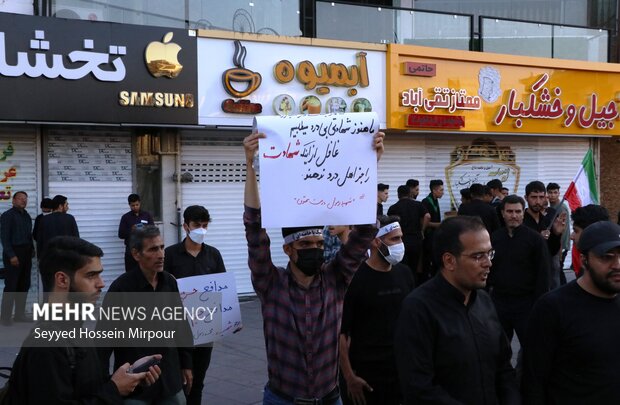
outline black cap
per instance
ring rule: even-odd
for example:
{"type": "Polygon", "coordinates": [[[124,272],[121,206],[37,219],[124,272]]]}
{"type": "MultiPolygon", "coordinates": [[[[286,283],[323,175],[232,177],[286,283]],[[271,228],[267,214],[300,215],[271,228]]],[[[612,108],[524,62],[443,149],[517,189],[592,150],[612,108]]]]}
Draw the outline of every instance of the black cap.
{"type": "Polygon", "coordinates": [[[579,239],[578,246],[579,250],[583,253],[590,251],[599,256],[603,255],[613,248],[620,247],[620,226],[610,221],[599,221],[586,227],[579,239]]]}

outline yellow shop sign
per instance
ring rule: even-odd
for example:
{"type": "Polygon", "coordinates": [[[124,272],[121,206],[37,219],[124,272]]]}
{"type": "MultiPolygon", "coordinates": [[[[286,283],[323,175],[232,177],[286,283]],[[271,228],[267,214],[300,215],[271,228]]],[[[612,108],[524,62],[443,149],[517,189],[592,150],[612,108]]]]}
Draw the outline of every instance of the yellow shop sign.
{"type": "Polygon", "coordinates": [[[614,64],[595,63],[444,50],[401,45],[390,45],[388,49],[388,82],[387,89],[388,127],[392,129],[413,130],[447,130],[465,132],[494,132],[548,134],[620,136],[619,113],[617,104],[620,87],[620,67],[614,64]],[[411,75],[407,67],[424,64],[435,66],[435,76],[411,75]]]}

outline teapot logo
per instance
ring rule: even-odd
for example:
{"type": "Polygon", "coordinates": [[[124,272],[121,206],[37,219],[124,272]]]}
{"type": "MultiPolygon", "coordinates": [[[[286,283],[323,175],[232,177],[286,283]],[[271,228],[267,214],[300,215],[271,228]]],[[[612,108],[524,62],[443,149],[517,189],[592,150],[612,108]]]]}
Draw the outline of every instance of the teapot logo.
{"type": "Polygon", "coordinates": [[[148,44],[145,51],[145,59],[147,68],[151,75],[157,78],[164,76],[171,78],[175,78],[179,75],[183,68],[177,58],[179,53],[182,48],[177,44],[171,42],[173,35],[172,31],[164,35],[163,39],[160,43],[155,41],[148,44]]]}

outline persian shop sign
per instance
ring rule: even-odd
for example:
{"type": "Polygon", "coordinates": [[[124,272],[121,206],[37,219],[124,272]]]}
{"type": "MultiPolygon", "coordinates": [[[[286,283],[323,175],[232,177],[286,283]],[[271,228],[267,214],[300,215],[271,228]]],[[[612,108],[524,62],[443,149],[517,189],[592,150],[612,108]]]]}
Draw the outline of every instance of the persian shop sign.
{"type": "Polygon", "coordinates": [[[255,115],[273,115],[290,116],[300,114],[359,112],[377,111],[381,122],[385,124],[385,56],[383,52],[310,46],[199,38],[198,42],[199,74],[199,124],[207,125],[251,126],[255,115]],[[212,79],[221,76],[221,81],[212,79]]]}
{"type": "Polygon", "coordinates": [[[0,100],[0,120],[49,121],[108,123],[173,124],[197,124],[197,109],[194,105],[196,90],[196,55],[195,38],[189,37],[188,31],[149,27],[15,15],[0,13],[0,92],[11,95],[0,100]]]}
{"type": "MultiPolygon", "coordinates": [[[[388,100],[389,128],[430,130],[443,129],[471,132],[496,132],[583,135],[620,135],[620,127],[616,124],[620,116],[615,98],[620,82],[620,72],[596,71],[605,68],[600,64],[592,64],[592,69],[588,70],[584,66],[579,70],[542,68],[519,65],[505,65],[489,62],[502,59],[494,55],[484,55],[487,61],[467,61],[467,54],[463,52],[462,60],[438,59],[407,54],[408,46],[389,45],[387,65],[392,69],[388,88],[394,89],[388,100]],[[436,64],[436,75],[432,77],[412,76],[406,73],[405,65],[414,61],[417,65],[436,64]]],[[[564,62],[554,61],[558,66],[564,62]]]]}

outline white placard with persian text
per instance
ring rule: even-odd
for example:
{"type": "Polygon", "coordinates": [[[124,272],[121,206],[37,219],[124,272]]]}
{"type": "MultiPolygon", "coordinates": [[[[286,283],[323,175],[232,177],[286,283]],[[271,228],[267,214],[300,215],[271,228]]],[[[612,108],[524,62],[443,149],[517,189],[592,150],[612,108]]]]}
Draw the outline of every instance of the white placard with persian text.
{"type": "Polygon", "coordinates": [[[183,304],[191,313],[197,313],[191,309],[206,308],[194,319],[189,321],[194,339],[194,344],[198,345],[212,342],[232,334],[240,330],[242,326],[241,315],[237,293],[234,272],[221,273],[189,277],[177,279],[178,286],[183,304]]]}
{"type": "Polygon", "coordinates": [[[373,137],[379,129],[379,120],[376,113],[363,113],[289,116],[260,116],[255,118],[254,129],[265,134],[266,138],[259,141],[260,191],[263,227],[279,227],[368,224],[376,222],[376,200],[377,166],[376,153],[373,147],[373,137]]]}

